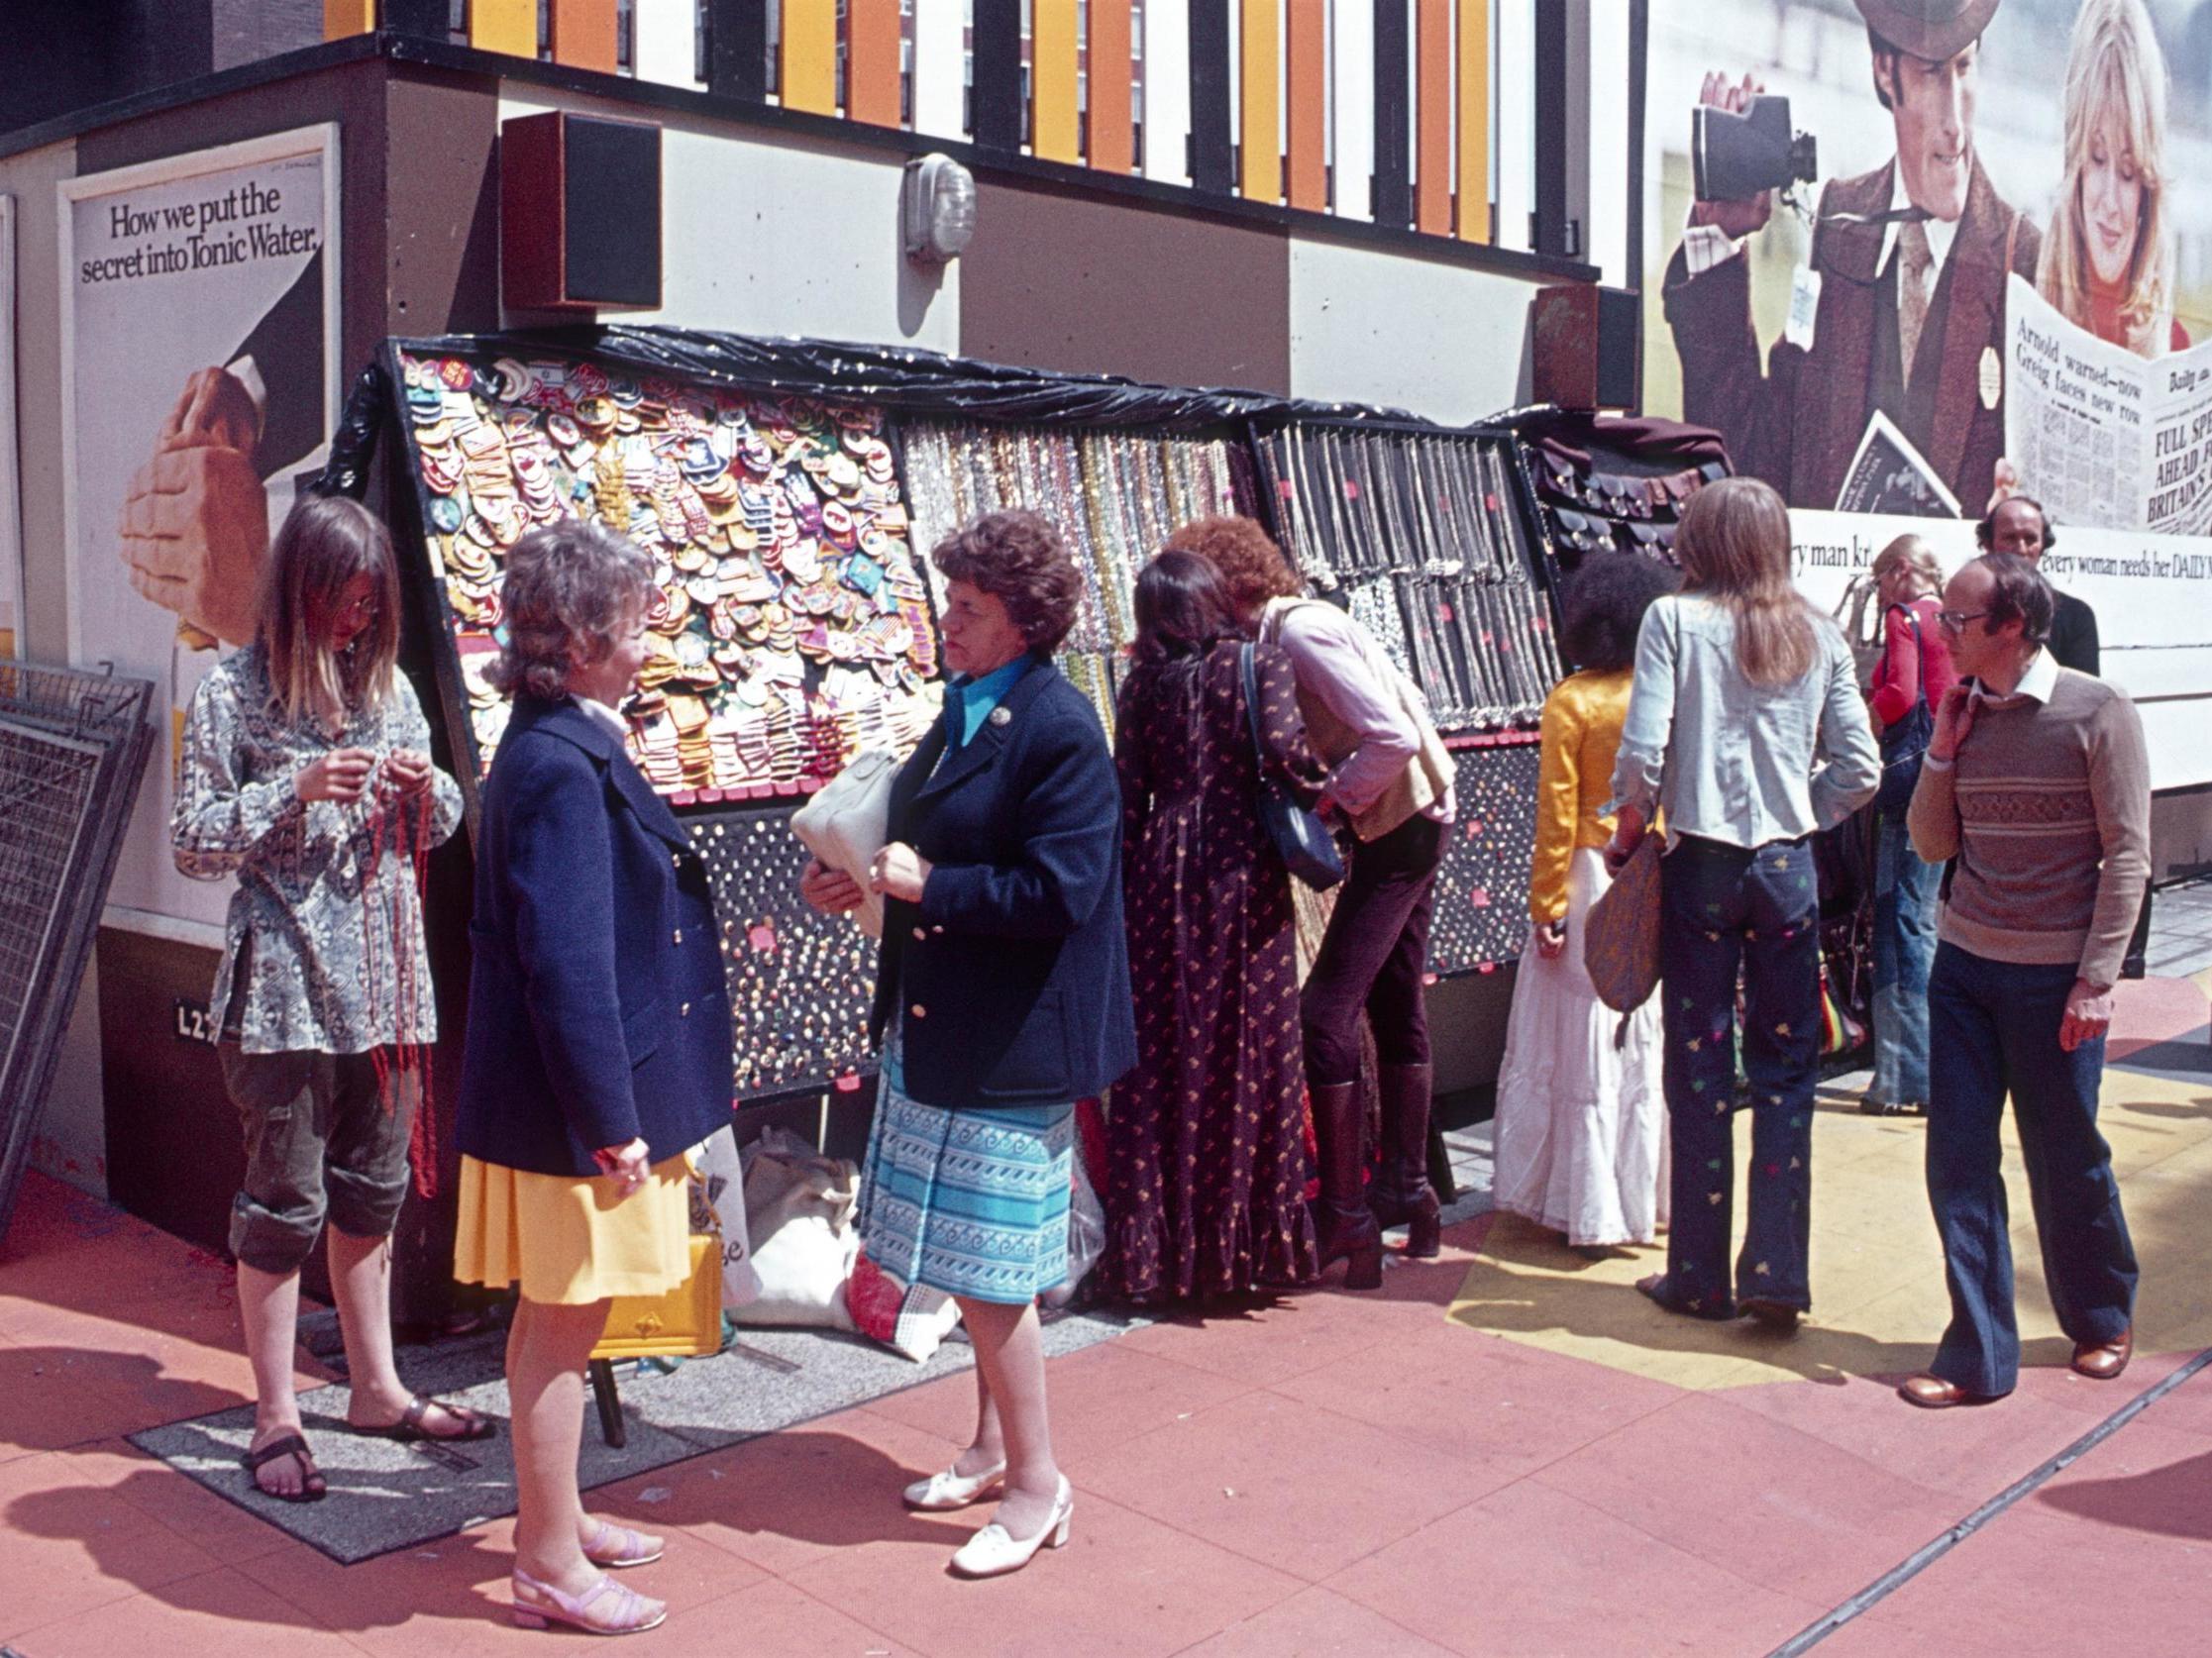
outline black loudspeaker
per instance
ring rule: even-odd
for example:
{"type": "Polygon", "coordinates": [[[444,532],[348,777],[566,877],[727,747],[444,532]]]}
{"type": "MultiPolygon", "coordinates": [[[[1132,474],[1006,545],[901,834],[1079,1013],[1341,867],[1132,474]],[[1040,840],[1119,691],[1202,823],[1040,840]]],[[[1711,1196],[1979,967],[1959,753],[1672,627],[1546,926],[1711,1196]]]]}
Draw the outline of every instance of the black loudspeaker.
{"type": "Polygon", "coordinates": [[[502,294],[509,310],[608,310],[657,309],[662,296],[662,136],[659,126],[557,111],[505,121],[500,133],[502,294]]]}
{"type": "Polygon", "coordinates": [[[1531,398],[1565,408],[1634,410],[1640,403],[1640,297],[1635,291],[1579,282],[1540,287],[1531,299],[1531,398]]]}

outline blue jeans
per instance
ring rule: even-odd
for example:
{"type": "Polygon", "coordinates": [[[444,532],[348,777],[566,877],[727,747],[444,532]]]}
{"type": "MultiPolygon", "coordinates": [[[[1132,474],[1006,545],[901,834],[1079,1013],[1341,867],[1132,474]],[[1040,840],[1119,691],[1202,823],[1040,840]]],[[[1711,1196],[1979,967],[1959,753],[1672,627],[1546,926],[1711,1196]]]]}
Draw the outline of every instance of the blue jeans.
{"type": "Polygon", "coordinates": [[[1913,849],[1903,814],[1882,813],[1876,820],[1872,958],[1874,1065],[1870,1098],[1884,1104],[1925,1104],[1929,1097],[1928,980],[1936,944],[1936,903],[1942,866],[1924,863],[1913,849]]]}
{"type": "Polygon", "coordinates": [[[2060,1327],[2078,1345],[2114,1340],[2130,1326],[2138,1270],[2107,1146],[2095,1126],[2105,1047],[2102,1036],[2065,1053],[2057,1043],[2065,999],[2077,975],[2074,966],[2024,966],[1990,961],[1945,942],[1935,956],[1929,991],[1933,1065],[1926,1160],[1931,1202],[1944,1249],[1952,1313],[1931,1372],[1972,1394],[1994,1397],[2013,1391],[2021,1348],[2014,1315],[2014,1278],[1999,1130],[2007,1091],[2011,1093],[2048,1286],[2060,1327]]]}
{"type": "Polygon", "coordinates": [[[1774,842],[1750,851],[1685,836],[1661,864],[1664,1083],[1672,1136],[1671,1218],[1665,1302],[1680,1311],[1715,1319],[1735,1316],[1737,1296],[1805,1309],[1810,1303],[1807,1267],[1811,1126],[1820,1040],[1818,883],[1809,842],[1774,842]],[[1745,989],[1741,1060],[1748,1083],[1752,1129],[1747,1228],[1731,1287],[1728,1253],[1732,1227],[1737,990],[1739,967],[1745,989]]]}

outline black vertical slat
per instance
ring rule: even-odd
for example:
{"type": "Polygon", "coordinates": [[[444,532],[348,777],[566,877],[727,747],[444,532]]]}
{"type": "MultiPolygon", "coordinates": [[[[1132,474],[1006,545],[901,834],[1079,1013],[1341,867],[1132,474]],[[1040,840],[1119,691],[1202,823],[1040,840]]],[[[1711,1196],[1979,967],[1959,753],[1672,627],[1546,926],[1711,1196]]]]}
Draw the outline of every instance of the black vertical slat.
{"type": "Polygon", "coordinates": [[[767,9],[759,0],[706,0],[708,82],[712,94],[754,102],[765,102],[768,87],[767,9]]]}
{"type": "MultiPolygon", "coordinates": [[[[1628,205],[1624,285],[1640,290],[1644,267],[1643,190],[1646,107],[1645,75],[1648,56],[1649,0],[1630,0],[1628,205]]],[[[1603,89],[1594,89],[1593,96],[1603,95],[1603,89]]]]}
{"type": "Polygon", "coordinates": [[[972,39],[973,72],[972,124],[974,141],[982,147],[1018,153],[1022,143],[1025,125],[1021,91],[1020,38],[1020,0],[975,0],[972,39]]]}
{"type": "Polygon", "coordinates": [[[1535,203],[1532,248],[1537,254],[1567,257],[1571,253],[1568,222],[1568,42],[1569,8],[1563,4],[1539,4],[1535,9],[1535,43],[1533,56],[1535,119],[1535,203]]]}
{"type": "Polygon", "coordinates": [[[384,0],[378,11],[382,30],[447,43],[451,38],[451,11],[447,0],[384,0]]]}
{"type": "Polygon", "coordinates": [[[1189,46],[1190,53],[1191,170],[1195,189],[1224,194],[1233,192],[1232,115],[1229,97],[1229,12],[1219,0],[1190,0],[1189,46]]]}
{"type": "Polygon", "coordinates": [[[1374,8],[1374,86],[1373,204],[1375,223],[1396,228],[1409,228],[1413,218],[1410,146],[1410,36],[1408,0],[1378,0],[1374,8]]]}

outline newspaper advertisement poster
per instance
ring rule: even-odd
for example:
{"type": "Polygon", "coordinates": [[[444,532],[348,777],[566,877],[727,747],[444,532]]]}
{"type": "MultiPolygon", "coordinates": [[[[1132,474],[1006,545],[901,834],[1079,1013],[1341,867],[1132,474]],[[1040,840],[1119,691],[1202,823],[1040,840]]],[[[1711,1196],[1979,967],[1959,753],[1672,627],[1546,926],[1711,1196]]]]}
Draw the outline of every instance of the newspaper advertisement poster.
{"type": "Polygon", "coordinates": [[[69,652],[76,664],[107,663],[157,683],[161,728],[110,889],[109,922],[216,944],[232,882],[188,881],[174,869],[168,838],[181,731],[194,689],[222,656],[254,638],[260,572],[271,537],[304,480],[319,474],[339,408],[337,128],[324,125],[60,182],[59,209],[69,652]]]}
{"type": "Polygon", "coordinates": [[[2007,410],[2007,452],[2024,490],[2041,501],[2053,516],[2069,522],[2191,536],[2212,535],[2212,344],[2148,360],[2074,326],[2017,276],[2012,279],[2008,308],[2011,394],[2007,410]]]}

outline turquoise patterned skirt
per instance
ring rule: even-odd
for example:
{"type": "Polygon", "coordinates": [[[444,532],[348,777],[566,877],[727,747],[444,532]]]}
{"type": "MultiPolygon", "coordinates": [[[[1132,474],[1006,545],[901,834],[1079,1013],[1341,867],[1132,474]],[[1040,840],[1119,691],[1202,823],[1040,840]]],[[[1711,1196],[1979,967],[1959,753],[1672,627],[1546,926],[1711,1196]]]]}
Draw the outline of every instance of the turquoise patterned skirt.
{"type": "Polygon", "coordinates": [[[913,1102],[895,1084],[895,1064],[887,1066],[863,1172],[857,1221],[868,1254],[886,1273],[953,1295],[992,1302],[1023,1305],[1066,1279],[1074,1105],[998,1109],[942,1108],[913,1102]]]}

